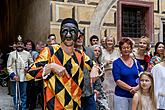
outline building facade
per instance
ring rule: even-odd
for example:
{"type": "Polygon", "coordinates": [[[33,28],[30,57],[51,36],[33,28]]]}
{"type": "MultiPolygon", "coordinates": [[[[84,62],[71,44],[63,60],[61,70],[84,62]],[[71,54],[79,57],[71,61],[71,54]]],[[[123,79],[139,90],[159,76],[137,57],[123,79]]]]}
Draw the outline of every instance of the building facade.
{"type": "Polygon", "coordinates": [[[100,39],[101,37],[106,36],[104,37],[111,35],[115,37],[116,41],[118,41],[123,37],[130,37],[134,39],[136,43],[137,42],[139,37],[143,36],[141,35],[146,35],[150,37],[151,43],[154,43],[153,44],[158,41],[165,41],[165,0],[52,0],[50,3],[50,20],[51,18],[50,27],[50,33],[55,33],[57,37],[57,41],[60,42],[59,32],[61,20],[65,18],[70,17],[74,18],[78,21],[80,29],[84,29],[86,37],[86,45],[89,45],[89,39],[91,35],[98,35],[100,39]]]}

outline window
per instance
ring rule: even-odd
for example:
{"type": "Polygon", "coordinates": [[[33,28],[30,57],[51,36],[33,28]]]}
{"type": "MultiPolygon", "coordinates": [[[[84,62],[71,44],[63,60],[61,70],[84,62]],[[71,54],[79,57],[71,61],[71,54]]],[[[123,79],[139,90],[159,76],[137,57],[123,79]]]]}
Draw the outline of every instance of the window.
{"type": "Polygon", "coordinates": [[[144,35],[146,35],[150,37],[151,42],[153,42],[154,30],[154,24],[153,20],[154,16],[154,9],[153,11],[154,4],[155,3],[146,1],[130,0],[118,0],[117,7],[117,37],[118,41],[122,39],[122,37],[130,37],[137,43],[139,38],[144,35]]]}
{"type": "Polygon", "coordinates": [[[143,8],[136,8],[124,6],[121,8],[123,9],[122,14],[123,18],[122,16],[122,36],[125,37],[130,37],[139,38],[144,35],[145,35],[146,31],[145,18],[144,19],[145,13],[145,9],[143,8]]]}

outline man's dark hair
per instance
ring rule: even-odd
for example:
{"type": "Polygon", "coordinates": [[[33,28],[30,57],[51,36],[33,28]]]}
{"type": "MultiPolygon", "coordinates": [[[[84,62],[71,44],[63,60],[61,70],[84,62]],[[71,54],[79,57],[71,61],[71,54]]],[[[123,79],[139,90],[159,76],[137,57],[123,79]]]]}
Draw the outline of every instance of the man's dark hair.
{"type": "Polygon", "coordinates": [[[92,39],[95,39],[99,40],[98,36],[94,35],[93,34],[90,38],[90,42],[92,42],[92,39]]]}
{"type": "Polygon", "coordinates": [[[33,41],[29,39],[25,40],[24,44],[26,47],[27,43],[31,42],[32,46],[32,50],[35,51],[35,45],[33,41]]]}
{"type": "Polygon", "coordinates": [[[71,23],[75,25],[76,25],[77,29],[78,28],[78,24],[76,20],[72,18],[67,18],[63,20],[61,24],[61,28],[64,24],[69,23],[71,23]]]}
{"type": "Polygon", "coordinates": [[[52,36],[56,37],[55,34],[49,34],[48,37],[48,39],[52,36]]]}
{"type": "Polygon", "coordinates": [[[84,36],[85,35],[84,31],[79,29],[78,31],[80,34],[80,35],[84,36]]]}

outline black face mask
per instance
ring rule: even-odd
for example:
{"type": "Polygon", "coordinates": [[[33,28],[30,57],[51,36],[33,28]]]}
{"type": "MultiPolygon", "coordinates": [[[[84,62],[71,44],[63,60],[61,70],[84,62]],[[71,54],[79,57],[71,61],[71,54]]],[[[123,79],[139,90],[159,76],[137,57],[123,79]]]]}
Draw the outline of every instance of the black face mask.
{"type": "Polygon", "coordinates": [[[62,42],[64,42],[66,40],[71,40],[76,41],[78,36],[78,30],[77,26],[72,23],[67,23],[63,25],[60,32],[62,42]]]}

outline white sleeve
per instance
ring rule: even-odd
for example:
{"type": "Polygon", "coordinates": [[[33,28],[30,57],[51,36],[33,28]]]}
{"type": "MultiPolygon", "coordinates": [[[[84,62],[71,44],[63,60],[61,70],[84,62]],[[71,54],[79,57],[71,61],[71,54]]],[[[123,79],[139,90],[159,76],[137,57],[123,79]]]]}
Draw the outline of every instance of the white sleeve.
{"type": "Polygon", "coordinates": [[[9,74],[14,73],[14,69],[13,64],[16,62],[13,61],[12,54],[9,54],[8,60],[7,63],[7,69],[9,74]]]}
{"type": "Polygon", "coordinates": [[[157,65],[153,67],[151,71],[152,75],[153,73],[154,85],[154,89],[156,100],[158,97],[159,89],[161,85],[161,81],[160,80],[161,76],[159,68],[159,66],[157,65]]]}

